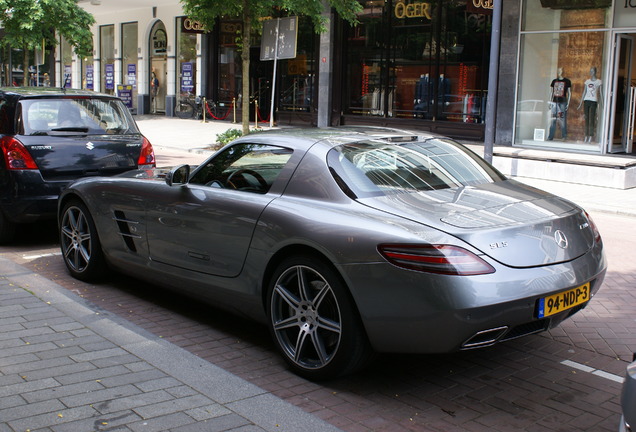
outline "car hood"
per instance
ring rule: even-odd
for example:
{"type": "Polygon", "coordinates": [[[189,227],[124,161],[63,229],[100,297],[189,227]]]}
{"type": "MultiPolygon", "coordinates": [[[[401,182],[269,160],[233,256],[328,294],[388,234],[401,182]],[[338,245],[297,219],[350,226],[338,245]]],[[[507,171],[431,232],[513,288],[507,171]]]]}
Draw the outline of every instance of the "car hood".
{"type": "Polygon", "coordinates": [[[461,239],[497,261],[512,267],[532,267],[570,261],[586,253],[594,245],[594,233],[583,210],[569,201],[511,180],[480,185],[423,192],[397,194],[388,196],[360,199],[359,201],[367,206],[437,228],[461,239]]]}
{"type": "Polygon", "coordinates": [[[30,136],[20,137],[20,141],[25,145],[45,178],[72,178],[90,175],[112,175],[132,169],[136,169],[143,142],[141,134],[121,135],[100,135],[68,134],[61,136],[30,136]]]}

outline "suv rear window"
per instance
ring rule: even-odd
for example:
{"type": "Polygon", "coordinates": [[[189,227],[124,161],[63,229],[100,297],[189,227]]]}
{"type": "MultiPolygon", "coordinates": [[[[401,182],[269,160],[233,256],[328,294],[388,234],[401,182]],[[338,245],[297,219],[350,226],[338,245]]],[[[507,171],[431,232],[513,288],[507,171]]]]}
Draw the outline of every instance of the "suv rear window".
{"type": "Polygon", "coordinates": [[[121,101],[113,99],[81,98],[71,98],[57,99],[44,98],[40,99],[25,99],[20,101],[21,109],[21,121],[19,127],[19,135],[45,135],[61,133],[71,133],[75,132],[92,135],[98,134],[119,135],[139,132],[130,114],[121,101]]]}

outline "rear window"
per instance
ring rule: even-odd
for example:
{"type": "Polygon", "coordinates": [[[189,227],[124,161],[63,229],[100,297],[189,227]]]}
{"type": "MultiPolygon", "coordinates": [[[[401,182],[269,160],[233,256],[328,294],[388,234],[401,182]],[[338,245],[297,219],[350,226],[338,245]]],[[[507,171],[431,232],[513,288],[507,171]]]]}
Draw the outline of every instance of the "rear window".
{"type": "Polygon", "coordinates": [[[356,197],[378,196],[403,192],[427,191],[488,183],[504,179],[502,175],[476,155],[453,141],[435,138],[417,142],[397,143],[389,143],[382,141],[359,142],[335,147],[328,155],[328,163],[332,173],[343,190],[347,193],[356,197]]]}
{"type": "Polygon", "coordinates": [[[26,135],[42,135],[78,132],[76,133],[118,135],[134,133],[139,133],[131,115],[121,101],[113,99],[84,98],[80,99],[67,98],[63,99],[27,99],[20,101],[21,120],[19,134],[26,135]]]}

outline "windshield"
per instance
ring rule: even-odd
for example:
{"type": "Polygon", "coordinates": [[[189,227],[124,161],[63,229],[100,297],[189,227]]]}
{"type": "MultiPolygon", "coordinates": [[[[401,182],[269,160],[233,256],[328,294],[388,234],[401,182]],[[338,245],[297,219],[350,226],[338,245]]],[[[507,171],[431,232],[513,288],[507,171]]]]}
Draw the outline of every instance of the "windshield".
{"type": "Polygon", "coordinates": [[[132,117],[121,101],[114,99],[82,98],[63,98],[59,99],[44,98],[40,99],[28,99],[20,101],[21,107],[21,115],[20,134],[27,135],[48,135],[77,132],[92,135],[100,134],[119,135],[135,133],[139,133],[132,117]]]}
{"type": "Polygon", "coordinates": [[[389,143],[382,141],[360,142],[338,146],[331,150],[328,156],[328,163],[332,173],[345,192],[358,198],[406,192],[426,191],[487,183],[504,179],[503,175],[487,164],[477,156],[451,140],[435,138],[417,142],[399,143],[389,143]]]}

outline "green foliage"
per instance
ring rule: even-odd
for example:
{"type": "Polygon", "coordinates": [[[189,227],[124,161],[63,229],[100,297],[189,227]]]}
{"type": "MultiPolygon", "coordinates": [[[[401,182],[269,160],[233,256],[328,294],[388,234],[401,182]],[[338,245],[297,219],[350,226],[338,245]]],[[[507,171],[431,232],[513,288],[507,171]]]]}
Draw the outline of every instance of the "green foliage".
{"type": "Polygon", "coordinates": [[[0,0],[0,19],[5,30],[5,36],[0,40],[0,44],[15,48],[32,49],[41,46],[43,41],[48,45],[55,45],[57,41],[55,35],[60,34],[75,48],[75,52],[81,56],[91,55],[93,47],[91,27],[95,22],[93,16],[78,6],[75,0],[0,0]]]}
{"type": "Polygon", "coordinates": [[[243,134],[241,130],[237,129],[230,129],[220,134],[217,134],[217,142],[222,143],[220,144],[224,145],[242,136],[243,134]]]}

